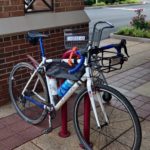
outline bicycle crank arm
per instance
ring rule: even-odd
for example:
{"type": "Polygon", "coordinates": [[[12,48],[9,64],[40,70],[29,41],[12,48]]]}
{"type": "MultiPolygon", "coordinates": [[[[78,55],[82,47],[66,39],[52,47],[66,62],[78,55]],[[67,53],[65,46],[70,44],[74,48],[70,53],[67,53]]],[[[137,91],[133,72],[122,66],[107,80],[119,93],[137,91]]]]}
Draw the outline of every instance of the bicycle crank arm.
{"type": "Polygon", "coordinates": [[[53,128],[51,127],[45,129],[41,132],[44,134],[47,134],[51,132],[52,132],[53,128]]]}
{"type": "Polygon", "coordinates": [[[50,121],[52,121],[52,117],[50,111],[48,114],[48,119],[49,127],[44,130],[43,129],[43,134],[47,134],[51,132],[53,130],[52,126],[52,122],[50,121]]]}

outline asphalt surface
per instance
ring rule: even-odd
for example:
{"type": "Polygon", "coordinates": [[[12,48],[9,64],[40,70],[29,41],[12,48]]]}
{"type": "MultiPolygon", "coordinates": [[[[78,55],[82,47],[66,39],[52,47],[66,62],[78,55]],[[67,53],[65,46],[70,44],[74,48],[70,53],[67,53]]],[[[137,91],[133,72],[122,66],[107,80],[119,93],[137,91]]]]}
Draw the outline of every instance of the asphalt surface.
{"type": "Polygon", "coordinates": [[[89,17],[91,21],[90,24],[90,34],[92,31],[93,27],[95,23],[96,22],[102,20],[108,21],[112,23],[115,27],[114,29],[110,29],[104,32],[103,37],[103,38],[107,38],[108,37],[110,32],[115,32],[118,28],[129,25],[131,20],[135,15],[136,17],[135,9],[142,8],[143,10],[143,14],[146,15],[146,20],[150,20],[150,4],[143,4],[139,5],[135,5],[125,6],[111,7],[107,7],[93,8],[85,8],[85,11],[89,17]]]}

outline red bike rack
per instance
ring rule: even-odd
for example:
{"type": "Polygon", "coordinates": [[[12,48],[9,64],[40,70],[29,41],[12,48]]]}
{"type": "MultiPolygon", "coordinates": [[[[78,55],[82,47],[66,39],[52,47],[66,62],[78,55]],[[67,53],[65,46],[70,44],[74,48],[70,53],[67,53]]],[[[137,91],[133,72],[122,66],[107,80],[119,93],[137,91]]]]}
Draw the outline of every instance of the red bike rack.
{"type": "Polygon", "coordinates": [[[62,123],[60,132],[58,133],[60,137],[65,138],[70,136],[70,132],[68,131],[67,120],[67,102],[62,106],[61,111],[61,121],[62,123]]]}
{"type": "MultiPolygon", "coordinates": [[[[67,113],[68,115],[67,110],[67,102],[62,106],[61,111],[61,129],[59,133],[58,134],[60,137],[65,138],[70,136],[70,132],[68,131],[67,120],[67,113]]],[[[64,81],[65,80],[61,80],[59,85],[61,85],[64,81]]]]}
{"type": "Polygon", "coordinates": [[[88,144],[89,142],[90,144],[90,111],[91,107],[90,109],[91,104],[90,106],[90,100],[88,95],[86,95],[84,99],[84,124],[83,131],[84,137],[88,144]]]}
{"type": "MultiPolygon", "coordinates": [[[[88,144],[89,142],[90,144],[90,108],[91,110],[90,105],[91,107],[89,97],[87,94],[84,99],[84,107],[83,105],[84,109],[84,126],[83,131],[84,137],[88,144]]],[[[67,120],[67,101],[63,106],[61,110],[61,120],[62,124],[61,129],[59,133],[59,136],[65,138],[70,136],[70,132],[68,131],[67,120]]],[[[69,58],[71,50],[70,50],[65,53],[64,54],[62,57],[64,59],[65,59],[69,58]]],[[[83,148],[82,144],[81,147],[83,148]]],[[[63,82],[62,80],[61,84],[63,82]]]]}
{"type": "MultiPolygon", "coordinates": [[[[67,102],[62,106],[61,111],[61,121],[62,125],[61,123],[61,129],[59,133],[58,134],[60,137],[65,138],[70,136],[70,132],[68,131],[67,120],[67,102]]],[[[72,51],[67,51],[67,52],[63,54],[62,59],[66,59],[69,58],[70,52],[72,51]]],[[[61,82],[62,84],[64,80],[61,80],[61,82]]]]}

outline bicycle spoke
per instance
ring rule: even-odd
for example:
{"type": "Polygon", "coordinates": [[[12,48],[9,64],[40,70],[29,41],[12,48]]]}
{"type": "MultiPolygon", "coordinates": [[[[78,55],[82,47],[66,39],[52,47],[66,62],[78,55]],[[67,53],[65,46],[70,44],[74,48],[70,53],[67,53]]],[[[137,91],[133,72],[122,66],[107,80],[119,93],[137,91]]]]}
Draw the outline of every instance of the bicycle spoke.
{"type": "MultiPolygon", "coordinates": [[[[126,107],[126,100],[123,96],[123,101],[118,98],[118,95],[120,96],[117,91],[117,94],[116,98],[113,94],[115,93],[110,93],[112,96],[112,100],[114,100],[114,102],[110,101],[108,104],[107,102],[103,104],[105,108],[106,113],[109,119],[109,123],[107,124],[103,113],[97,101],[95,101],[96,103],[96,107],[101,126],[101,129],[97,128],[97,124],[96,124],[94,115],[92,109],[90,112],[90,140],[92,144],[93,142],[93,150],[101,149],[108,150],[112,149],[113,148],[117,148],[114,150],[131,150],[135,144],[137,145],[140,143],[134,143],[138,141],[137,138],[138,138],[137,133],[138,132],[137,127],[138,124],[133,122],[135,121],[133,117],[130,116],[134,115],[135,118],[134,112],[130,111],[130,106],[127,110],[128,105],[128,103],[126,107]],[[129,138],[127,135],[128,131],[130,134],[129,138]],[[120,109],[121,106],[124,109],[120,109]]],[[[84,123],[82,119],[80,119],[84,117],[84,113],[81,118],[81,115],[78,120],[78,128],[80,128],[80,132],[78,133],[82,134],[83,133],[84,123]]],[[[83,98],[81,98],[77,100],[77,102],[81,102],[83,98]]],[[[78,112],[81,108],[82,111],[82,105],[79,107],[78,105],[78,112]]],[[[100,90],[102,94],[104,92],[101,88],[100,90]]]]}

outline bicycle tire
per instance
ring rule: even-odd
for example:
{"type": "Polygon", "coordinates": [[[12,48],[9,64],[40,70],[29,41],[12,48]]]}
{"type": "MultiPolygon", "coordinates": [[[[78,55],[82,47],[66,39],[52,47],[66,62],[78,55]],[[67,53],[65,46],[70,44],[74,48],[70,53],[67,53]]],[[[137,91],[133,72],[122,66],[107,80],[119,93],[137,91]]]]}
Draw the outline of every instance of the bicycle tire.
{"type": "MultiPolygon", "coordinates": [[[[90,114],[90,120],[88,124],[90,129],[89,134],[91,135],[88,137],[84,137],[86,136],[83,130],[84,123],[84,116],[83,114],[85,113],[83,109],[84,101],[84,97],[89,95],[88,94],[87,89],[83,89],[79,94],[76,100],[74,110],[74,126],[78,137],[82,146],[83,147],[88,150],[95,149],[93,150],[102,149],[112,149],[110,150],[117,149],[121,150],[126,149],[138,150],[140,149],[141,141],[142,136],[140,123],[137,115],[133,107],[124,95],[123,95],[118,91],[106,85],[100,85],[100,86],[93,88],[97,90],[95,91],[102,92],[101,95],[102,98],[102,93],[105,92],[109,93],[113,96],[110,102],[108,103],[103,103],[105,107],[109,121],[110,121],[108,125],[105,125],[106,122],[103,122],[104,116],[100,115],[101,119],[100,122],[104,125],[102,129],[97,129],[97,125],[96,125],[94,116],[92,116],[92,108],[89,110],[90,114]],[[118,115],[117,118],[113,115],[118,115]],[[129,119],[127,121],[127,117],[128,115],[129,119]],[[123,105],[119,105],[119,101],[121,104],[123,105]],[[92,121],[92,117],[94,118],[92,121]],[[120,121],[119,123],[119,119],[121,119],[120,121]],[[117,100],[116,102],[114,101],[117,100]],[[111,119],[112,116],[112,121],[111,119]]],[[[96,109],[101,108],[96,105],[96,109]]],[[[99,110],[99,115],[100,113],[101,115],[101,110],[99,110]]]]}
{"type": "MultiPolygon", "coordinates": [[[[22,62],[15,65],[10,74],[8,84],[9,82],[9,94],[12,102],[19,116],[27,122],[31,124],[37,124],[44,120],[47,114],[47,111],[44,109],[39,108],[38,106],[23,98],[21,93],[26,84],[29,79],[28,79],[35,69],[34,68],[31,64],[24,62],[22,62]]],[[[48,99],[47,88],[45,84],[44,80],[40,74],[38,73],[36,73],[32,81],[31,82],[30,86],[28,86],[28,91],[26,91],[27,96],[29,96],[35,99],[40,102],[41,102],[40,98],[39,98],[30,90],[32,89],[34,84],[35,84],[36,79],[40,79],[39,80],[37,83],[38,88],[38,92],[40,91],[40,93],[37,93],[41,96],[41,94],[46,101],[43,103],[48,103],[48,99]]]]}

